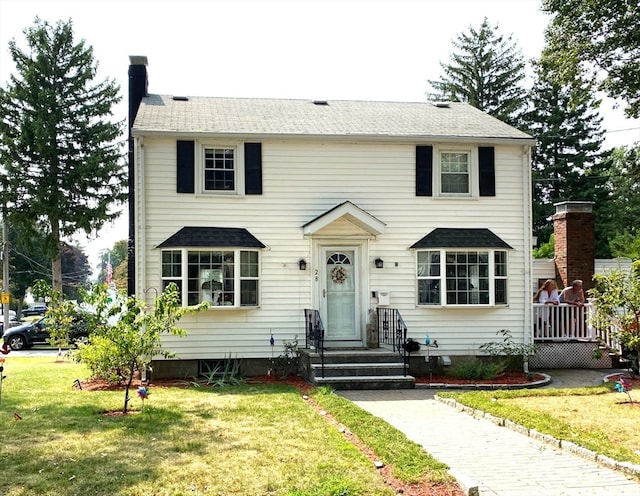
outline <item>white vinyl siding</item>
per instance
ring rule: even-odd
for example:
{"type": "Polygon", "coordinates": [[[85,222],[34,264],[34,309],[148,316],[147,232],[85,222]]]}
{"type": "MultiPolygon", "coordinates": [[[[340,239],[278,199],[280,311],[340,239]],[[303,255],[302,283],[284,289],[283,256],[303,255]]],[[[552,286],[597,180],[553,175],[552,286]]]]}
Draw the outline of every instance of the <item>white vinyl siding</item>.
{"type": "MultiPolygon", "coordinates": [[[[161,288],[161,251],[156,247],[184,226],[243,227],[269,247],[260,253],[259,308],[220,307],[220,311],[186,315],[179,324],[190,332],[186,338],[166,337],[166,344],[182,358],[223,358],[230,353],[239,357],[268,358],[272,350],[269,344],[270,333],[274,334],[276,355],[282,351],[282,343],[296,337],[304,344],[304,309],[311,307],[314,298],[322,289],[314,276],[320,260],[314,259],[313,240],[302,235],[302,226],[343,202],[348,200],[386,224],[385,234],[368,239],[362,227],[342,218],[321,231],[324,238],[338,240],[363,239],[368,254],[361,272],[366,275],[363,286],[368,302],[361,315],[363,327],[368,321],[368,310],[377,308],[372,292],[380,289],[389,290],[392,307],[399,309],[412,336],[420,338],[428,326],[430,335],[441,343],[441,352],[452,355],[474,353],[478,345],[495,339],[497,330],[508,327],[516,338],[526,332],[525,309],[531,298],[529,288],[523,288],[529,269],[530,245],[525,227],[529,197],[528,168],[521,145],[495,147],[496,197],[415,197],[415,142],[353,142],[305,139],[262,139],[263,194],[258,196],[198,194],[182,195],[175,194],[175,140],[147,135],[144,144],[144,189],[137,194],[137,201],[144,201],[144,223],[140,223],[142,245],[137,246],[140,264],[145,258],[144,272],[138,281],[138,293],[151,298],[148,288],[161,288]],[[507,262],[509,284],[506,290],[508,305],[486,308],[478,307],[456,308],[417,305],[416,268],[415,251],[407,248],[436,227],[488,228],[512,247],[507,262]],[[372,262],[379,257],[384,260],[384,269],[375,269],[372,262]],[[299,270],[299,259],[307,260],[307,271],[299,270]]],[[[470,146],[457,147],[440,145],[441,150],[474,149],[470,146]]]]}

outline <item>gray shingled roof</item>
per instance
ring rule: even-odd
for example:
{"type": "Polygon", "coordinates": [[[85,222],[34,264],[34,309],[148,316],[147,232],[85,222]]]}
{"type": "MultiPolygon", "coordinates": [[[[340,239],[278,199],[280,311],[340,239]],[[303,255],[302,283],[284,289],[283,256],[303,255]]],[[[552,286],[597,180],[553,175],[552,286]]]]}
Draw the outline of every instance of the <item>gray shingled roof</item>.
{"type": "Polygon", "coordinates": [[[358,101],[328,101],[326,105],[318,105],[309,100],[190,97],[176,101],[172,96],[150,95],[143,99],[133,126],[133,134],[151,132],[206,133],[249,135],[281,135],[411,137],[437,138],[450,137],[532,140],[530,136],[465,103],[450,103],[448,107],[440,107],[428,102],[417,103],[358,101]]]}
{"type": "Polygon", "coordinates": [[[197,247],[242,247],[263,248],[266,246],[262,243],[244,228],[199,227],[184,227],[176,233],[158,245],[156,248],[197,247]]]}
{"type": "Polygon", "coordinates": [[[410,247],[415,249],[434,248],[501,248],[512,249],[512,247],[488,229],[484,228],[436,228],[431,232],[413,245],[410,247]]]}

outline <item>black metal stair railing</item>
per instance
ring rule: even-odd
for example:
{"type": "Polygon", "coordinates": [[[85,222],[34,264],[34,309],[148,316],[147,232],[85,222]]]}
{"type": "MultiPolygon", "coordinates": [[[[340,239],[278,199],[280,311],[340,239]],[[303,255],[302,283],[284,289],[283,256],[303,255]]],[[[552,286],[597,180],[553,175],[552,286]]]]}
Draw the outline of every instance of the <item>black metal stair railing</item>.
{"type": "Polygon", "coordinates": [[[400,313],[397,309],[382,307],[377,307],[378,325],[379,342],[385,344],[389,344],[393,346],[393,351],[397,353],[402,358],[404,366],[404,374],[406,377],[408,370],[408,366],[409,356],[405,345],[407,338],[407,327],[400,313]]]}
{"type": "Polygon", "coordinates": [[[324,379],[324,327],[318,310],[312,309],[304,309],[305,321],[305,348],[314,347],[320,358],[321,368],[321,375],[324,379]]]}

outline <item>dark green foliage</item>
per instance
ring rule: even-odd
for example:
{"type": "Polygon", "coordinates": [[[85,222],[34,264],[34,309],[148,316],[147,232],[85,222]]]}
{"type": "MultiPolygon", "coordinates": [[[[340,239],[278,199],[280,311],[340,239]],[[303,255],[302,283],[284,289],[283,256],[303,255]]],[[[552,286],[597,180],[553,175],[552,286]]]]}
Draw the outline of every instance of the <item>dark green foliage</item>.
{"type": "Polygon", "coordinates": [[[296,335],[293,341],[285,341],[283,344],[284,350],[279,356],[273,359],[274,372],[280,377],[284,377],[298,372],[300,357],[300,351],[298,347],[298,339],[296,335]]]}
{"type": "Polygon", "coordinates": [[[486,362],[479,359],[471,359],[455,364],[451,369],[450,374],[454,377],[459,379],[478,380],[490,380],[495,378],[497,374],[503,371],[504,367],[498,363],[486,362]]]}
{"type": "Polygon", "coordinates": [[[544,10],[554,15],[547,29],[547,37],[549,49],[546,54],[550,64],[556,67],[556,79],[563,84],[572,81],[580,74],[587,74],[592,81],[601,81],[600,88],[613,98],[620,98],[629,104],[625,111],[629,117],[640,117],[640,28],[640,5],[637,0],[543,0],[542,5],[544,10]]]}
{"type": "Polygon", "coordinates": [[[614,149],[602,164],[602,188],[607,199],[601,203],[596,211],[596,234],[597,248],[600,244],[605,247],[597,252],[597,257],[604,258],[609,256],[620,257],[627,257],[635,260],[640,259],[640,232],[637,221],[640,217],[640,142],[632,147],[622,147],[614,149]]]}
{"type": "Polygon", "coordinates": [[[9,51],[16,66],[16,72],[11,76],[6,89],[0,89],[0,132],[1,162],[7,174],[3,177],[2,199],[10,206],[10,222],[22,237],[29,237],[38,229],[46,234],[44,249],[52,262],[53,286],[61,288],[60,242],[63,237],[72,235],[81,230],[90,234],[119,215],[111,209],[114,204],[126,200],[126,172],[123,160],[123,150],[119,140],[123,133],[123,122],[113,123],[111,108],[121,100],[118,84],[109,79],[95,83],[97,68],[92,49],[83,40],[75,44],[71,21],[58,23],[54,26],[37,18],[34,25],[24,31],[28,47],[24,51],[13,39],[9,44],[9,51]]]}
{"type": "Polygon", "coordinates": [[[600,126],[602,120],[596,112],[599,104],[590,85],[578,79],[568,85],[562,86],[555,82],[553,75],[554,69],[544,62],[544,58],[535,64],[536,81],[530,93],[531,109],[524,117],[529,131],[538,140],[532,156],[533,208],[533,232],[542,244],[547,242],[553,230],[551,218],[555,211],[554,204],[563,201],[593,201],[597,203],[602,189],[598,189],[602,182],[596,169],[601,159],[600,149],[603,142],[603,133],[600,126]]]}
{"type": "Polygon", "coordinates": [[[525,65],[522,53],[510,36],[506,38],[497,34],[498,26],[492,27],[486,17],[478,30],[470,27],[468,33],[460,33],[452,43],[455,50],[448,64],[440,63],[445,74],[438,80],[428,80],[434,91],[428,94],[430,100],[456,101],[465,102],[509,124],[519,127],[519,118],[525,106],[525,91],[521,84],[525,77],[525,65]]]}
{"type": "MultiPolygon", "coordinates": [[[[9,258],[10,262],[9,276],[11,293],[16,297],[15,306],[21,305],[28,288],[35,284],[37,280],[43,280],[51,284],[51,263],[44,249],[45,235],[36,229],[30,237],[19,237],[17,231],[10,226],[9,232],[10,252],[9,258]]],[[[79,298],[78,288],[87,287],[90,271],[87,258],[82,249],[63,242],[61,243],[62,291],[68,298],[75,299],[79,298]]]]}

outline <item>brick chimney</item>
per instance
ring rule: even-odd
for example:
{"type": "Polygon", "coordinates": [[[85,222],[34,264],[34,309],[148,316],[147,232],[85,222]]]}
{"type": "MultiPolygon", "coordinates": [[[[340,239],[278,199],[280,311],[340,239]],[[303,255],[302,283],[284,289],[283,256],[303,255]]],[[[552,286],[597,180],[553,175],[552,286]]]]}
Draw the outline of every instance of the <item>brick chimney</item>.
{"type": "Polygon", "coordinates": [[[555,204],[556,212],[553,217],[555,241],[555,262],[557,278],[562,281],[564,287],[569,286],[574,279],[583,279],[585,292],[593,286],[595,250],[595,226],[593,210],[593,202],[581,201],[567,201],[555,204]]]}

